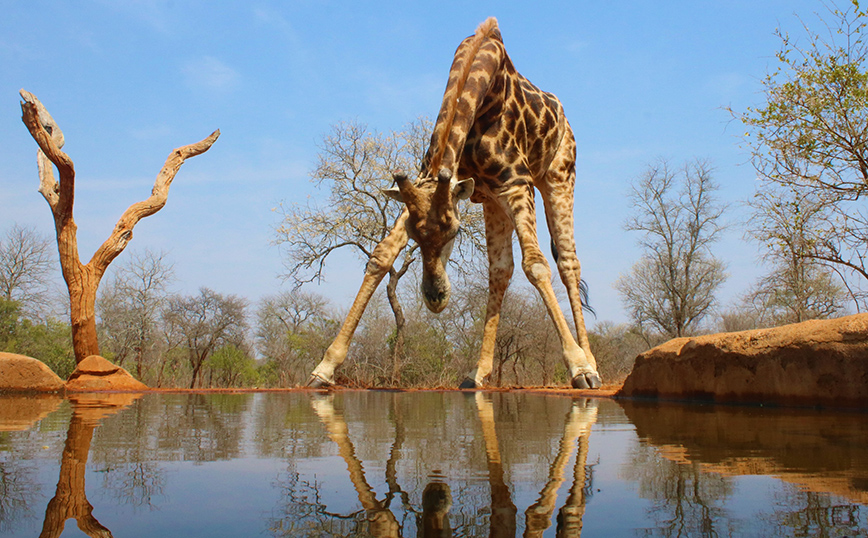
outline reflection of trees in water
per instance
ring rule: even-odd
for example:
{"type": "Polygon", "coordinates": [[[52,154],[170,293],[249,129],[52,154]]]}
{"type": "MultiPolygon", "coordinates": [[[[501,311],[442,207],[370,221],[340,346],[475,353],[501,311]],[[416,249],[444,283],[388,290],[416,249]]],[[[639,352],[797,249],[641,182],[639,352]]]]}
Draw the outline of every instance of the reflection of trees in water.
{"type": "Polygon", "coordinates": [[[101,524],[93,515],[93,506],[88,502],[85,491],[85,478],[86,466],[94,430],[98,424],[99,419],[78,413],[75,408],[69,427],[67,438],[62,457],[59,477],[55,494],[46,507],[44,523],[40,538],[60,537],[67,519],[75,519],[79,529],[89,536],[97,537],[112,537],[111,532],[101,524]]]}
{"type": "Polygon", "coordinates": [[[59,411],[62,399],[55,395],[35,397],[31,395],[0,394],[0,534],[14,533],[16,529],[42,516],[35,509],[45,498],[39,474],[40,464],[37,459],[60,457],[60,452],[57,448],[65,437],[70,409],[65,406],[59,411]]]}
{"type": "Polygon", "coordinates": [[[790,484],[783,484],[783,490],[776,498],[777,509],[772,513],[761,517],[759,521],[766,528],[762,528],[762,536],[777,537],[807,536],[824,538],[855,537],[868,537],[868,522],[864,508],[837,497],[803,490],[790,484]]]}
{"type": "Polygon", "coordinates": [[[322,426],[318,418],[309,405],[310,394],[304,393],[271,393],[262,399],[253,420],[255,447],[258,456],[270,458],[278,458],[290,461],[322,457],[325,452],[332,449],[333,443],[322,435],[322,426]]]}
{"type": "Polygon", "coordinates": [[[242,456],[245,428],[252,410],[253,394],[225,394],[155,395],[139,400],[122,415],[108,420],[94,433],[96,439],[102,441],[94,444],[91,456],[92,467],[102,478],[101,496],[118,504],[151,510],[158,509],[160,504],[168,501],[164,493],[167,480],[167,472],[161,462],[176,461],[192,461],[203,462],[233,459],[242,456]]]}
{"type": "Polygon", "coordinates": [[[659,536],[668,538],[683,537],[712,537],[737,535],[737,522],[727,517],[727,511],[721,506],[734,492],[732,479],[716,473],[703,472],[699,463],[679,463],[662,457],[656,448],[641,441],[636,445],[622,474],[625,478],[637,481],[639,496],[654,502],[648,513],[657,526],[640,531],[641,536],[659,536]]]}
{"type": "Polygon", "coordinates": [[[100,493],[103,498],[107,498],[120,505],[145,508],[152,511],[158,509],[160,501],[165,501],[164,488],[166,484],[166,472],[158,462],[152,461],[138,461],[134,460],[128,463],[117,464],[108,469],[104,470],[100,493]]]}
{"type": "Polygon", "coordinates": [[[268,532],[273,536],[299,537],[350,536],[357,522],[349,518],[330,514],[322,500],[319,490],[319,485],[315,480],[311,482],[304,480],[298,472],[290,469],[284,477],[274,483],[282,495],[279,507],[274,509],[267,525],[268,532]]]}
{"type": "MultiPolygon", "coordinates": [[[[92,459],[96,466],[114,472],[118,462],[196,461],[202,462],[235,459],[244,453],[243,444],[245,429],[252,411],[253,393],[237,394],[171,394],[153,395],[137,402],[133,408],[117,419],[108,420],[96,433],[97,438],[104,441],[96,445],[92,459]],[[118,438],[128,442],[117,443],[118,438]]],[[[148,471],[147,467],[140,469],[130,469],[129,472],[148,471]]]]}
{"type": "Polygon", "coordinates": [[[18,457],[12,457],[10,452],[0,451],[0,533],[11,532],[18,521],[35,517],[32,507],[40,496],[40,490],[36,476],[36,467],[33,461],[18,457]]]}

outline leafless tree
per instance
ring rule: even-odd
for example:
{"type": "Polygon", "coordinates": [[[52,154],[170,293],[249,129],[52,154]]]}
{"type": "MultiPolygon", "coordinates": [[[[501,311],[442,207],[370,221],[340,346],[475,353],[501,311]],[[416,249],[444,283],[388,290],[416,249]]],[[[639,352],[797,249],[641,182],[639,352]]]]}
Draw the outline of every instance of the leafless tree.
{"type": "Polygon", "coordinates": [[[172,264],[166,261],[166,253],[146,250],[142,253],[137,253],[115,273],[113,279],[100,295],[97,304],[100,320],[101,335],[104,343],[112,353],[116,363],[122,366],[126,358],[131,356],[135,364],[137,379],[143,379],[145,364],[154,359],[161,342],[159,332],[160,314],[169,297],[169,287],[175,278],[172,264]]]}
{"type": "Polygon", "coordinates": [[[49,302],[48,296],[50,277],[53,267],[49,241],[40,235],[35,229],[23,227],[15,224],[6,231],[5,240],[0,240],[0,298],[18,303],[20,308],[31,315],[43,309],[49,302]]]}
{"type": "Polygon", "coordinates": [[[171,297],[163,316],[167,332],[178,345],[186,353],[191,371],[190,388],[195,388],[200,376],[203,366],[211,355],[222,346],[231,344],[239,347],[243,346],[247,327],[246,316],[246,301],[234,295],[226,296],[206,288],[200,288],[198,296],[171,297]]]}
{"type": "Polygon", "coordinates": [[[726,277],[723,263],[714,257],[709,249],[723,229],[722,216],[726,207],[713,196],[718,187],[714,182],[710,165],[706,161],[694,160],[679,170],[672,169],[666,161],[662,160],[648,167],[645,174],[634,182],[630,199],[634,206],[634,215],[627,221],[625,229],[642,233],[639,243],[645,252],[628,274],[620,276],[616,283],[625,305],[636,324],[676,337],[684,336],[697,328],[714,304],[716,291],[726,277]]]}
{"type": "MultiPolygon", "coordinates": [[[[512,287],[507,291],[502,310],[495,350],[495,362],[491,380],[495,386],[531,384],[550,385],[555,378],[555,370],[561,366],[560,343],[557,334],[550,329],[550,322],[545,305],[536,290],[520,287],[512,287]],[[505,369],[510,366],[512,370],[511,377],[505,369]]],[[[566,370],[562,371],[566,378],[566,370]]]]}
{"type": "Polygon", "coordinates": [[[71,327],[76,363],[90,355],[99,354],[95,307],[98,285],[110,263],[124,250],[131,239],[134,226],[142,219],[157,212],[165,205],[172,181],[186,159],[203,153],[209,149],[219,136],[219,129],[200,142],[175,149],[168,157],[156,180],[151,194],[146,200],[132,204],[121,216],[109,237],[97,250],[86,265],[80,261],[77,240],[77,227],[73,218],[75,183],[75,172],[72,160],[61,149],[64,143],[64,136],[60,128],[42,104],[31,93],[21,90],[23,121],[39,147],[37,158],[40,183],[39,191],[48,203],[54,218],[61,270],[69,292],[71,327]],[[59,180],[55,179],[53,167],[58,168],[59,180]]]}
{"type": "Polygon", "coordinates": [[[833,267],[817,260],[813,255],[817,241],[818,221],[824,220],[824,205],[809,194],[790,188],[778,188],[758,192],[751,202],[754,214],[748,229],[748,234],[765,247],[764,259],[770,267],[770,272],[756,283],[745,300],[752,304],[764,324],[773,325],[830,317],[843,311],[847,296],[833,267]]]}
{"type": "MultiPolygon", "coordinates": [[[[323,137],[316,167],[311,174],[312,181],[319,187],[327,187],[330,191],[326,206],[296,205],[283,206],[284,218],[277,230],[277,241],[284,253],[287,276],[298,285],[323,278],[326,260],[336,250],[348,248],[364,260],[369,260],[374,247],[384,239],[403,209],[400,204],[382,195],[380,190],[390,187],[392,171],[400,169],[411,170],[417,167],[412,149],[416,146],[409,138],[410,131],[385,134],[370,132],[365,125],[357,123],[341,123],[334,126],[331,133],[323,137]]],[[[402,359],[405,321],[404,312],[396,291],[400,280],[414,261],[415,246],[405,252],[403,259],[390,270],[386,291],[395,320],[399,342],[394,351],[393,362],[395,374],[402,359]]]]}
{"type": "Polygon", "coordinates": [[[648,349],[663,342],[665,338],[658,335],[653,335],[642,331],[640,327],[630,324],[616,324],[607,321],[603,321],[596,324],[589,334],[589,338],[597,357],[599,358],[600,372],[604,378],[613,382],[623,382],[631,372],[637,356],[648,349]]]}

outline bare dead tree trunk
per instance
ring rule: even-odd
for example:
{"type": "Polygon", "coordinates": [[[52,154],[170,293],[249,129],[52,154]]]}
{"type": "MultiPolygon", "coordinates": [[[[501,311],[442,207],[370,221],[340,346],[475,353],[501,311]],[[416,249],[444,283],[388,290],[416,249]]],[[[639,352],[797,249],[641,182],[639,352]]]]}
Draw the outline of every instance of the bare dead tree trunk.
{"type": "Polygon", "coordinates": [[[108,239],[101,245],[87,264],[81,264],[77,242],[77,227],[73,218],[75,172],[73,162],[61,149],[64,143],[62,131],[41,103],[31,93],[21,90],[22,120],[39,146],[38,163],[40,182],[39,190],[51,208],[54,219],[62,273],[69,292],[72,335],[76,364],[92,354],[100,354],[96,330],[95,303],[98,285],[108,266],[125,248],[132,237],[132,229],[140,220],[157,212],[165,205],[172,181],[186,159],[203,153],[211,147],[220,134],[219,129],[200,142],[175,149],[169,156],[157,177],[150,197],[129,207],[121,216],[108,239]],[[55,180],[53,166],[57,168],[60,177],[59,181],[55,180]]]}

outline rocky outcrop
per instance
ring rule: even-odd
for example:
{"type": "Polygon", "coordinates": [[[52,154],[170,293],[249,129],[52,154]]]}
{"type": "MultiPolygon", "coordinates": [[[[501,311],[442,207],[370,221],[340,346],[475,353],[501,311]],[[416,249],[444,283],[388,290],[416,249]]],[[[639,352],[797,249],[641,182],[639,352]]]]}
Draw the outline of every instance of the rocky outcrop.
{"type": "Polygon", "coordinates": [[[0,392],[56,392],[64,390],[64,381],[60,378],[47,366],[39,360],[22,355],[0,352],[0,392]]]}
{"type": "Polygon", "coordinates": [[[868,313],[831,320],[815,320],[774,328],[674,339],[639,355],[619,395],[680,399],[697,399],[728,402],[743,402],[868,408],[868,313]]]}
{"type": "Polygon", "coordinates": [[[91,355],[80,362],[66,383],[66,390],[71,391],[83,392],[94,391],[140,391],[149,389],[145,384],[137,380],[124,369],[97,355],[91,355]]]}

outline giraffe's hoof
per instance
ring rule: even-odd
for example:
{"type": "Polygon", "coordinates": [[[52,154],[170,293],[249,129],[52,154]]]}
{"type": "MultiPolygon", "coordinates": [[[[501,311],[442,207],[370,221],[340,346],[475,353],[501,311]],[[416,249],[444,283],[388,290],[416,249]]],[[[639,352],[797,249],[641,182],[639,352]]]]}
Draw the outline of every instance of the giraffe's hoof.
{"type": "Polygon", "coordinates": [[[602,385],[602,381],[598,373],[591,372],[577,374],[571,381],[572,387],[576,389],[599,389],[602,385]]]}
{"type": "Polygon", "coordinates": [[[468,377],[463,380],[459,386],[459,389],[474,389],[478,388],[478,386],[476,382],[472,379],[468,377]]]}
{"type": "Polygon", "coordinates": [[[326,380],[316,375],[311,375],[305,387],[319,389],[324,388],[328,388],[332,386],[332,384],[326,380]]]}

